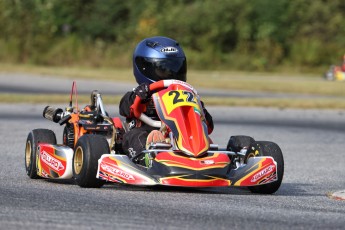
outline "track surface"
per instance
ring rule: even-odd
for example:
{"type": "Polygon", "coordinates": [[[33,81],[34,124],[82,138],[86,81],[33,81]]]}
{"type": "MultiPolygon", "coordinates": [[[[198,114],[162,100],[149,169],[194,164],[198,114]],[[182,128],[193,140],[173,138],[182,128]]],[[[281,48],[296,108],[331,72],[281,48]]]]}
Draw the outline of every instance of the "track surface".
{"type": "MultiPolygon", "coordinates": [[[[0,229],[118,229],[345,229],[345,202],[331,199],[327,196],[332,192],[345,189],[345,160],[344,156],[345,142],[345,111],[289,110],[245,108],[230,108],[214,107],[208,108],[215,121],[215,130],[212,136],[215,142],[225,146],[230,135],[251,135],[257,140],[270,140],[278,143],[282,148],[285,160],[285,173],[282,186],[275,195],[253,195],[247,189],[230,188],[195,190],[191,189],[185,190],[178,189],[146,188],[116,185],[107,185],[100,189],[81,189],[71,181],[54,182],[42,179],[32,180],[26,176],[24,166],[24,151],[26,138],[29,131],[35,128],[50,128],[56,132],[60,144],[63,128],[41,117],[44,105],[12,105],[0,104],[1,151],[0,172],[0,229]]],[[[113,117],[117,109],[115,105],[107,105],[106,108],[113,117]]]]}

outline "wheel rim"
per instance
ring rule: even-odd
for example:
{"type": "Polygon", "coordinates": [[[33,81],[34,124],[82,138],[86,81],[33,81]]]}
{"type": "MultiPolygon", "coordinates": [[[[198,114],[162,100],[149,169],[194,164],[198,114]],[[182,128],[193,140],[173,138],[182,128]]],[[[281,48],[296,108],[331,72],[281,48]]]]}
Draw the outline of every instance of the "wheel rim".
{"type": "Polygon", "coordinates": [[[31,160],[32,149],[31,148],[31,141],[27,141],[26,146],[25,153],[25,157],[26,167],[29,168],[31,160]]]}
{"type": "Polygon", "coordinates": [[[83,151],[81,147],[80,146],[76,149],[74,159],[74,170],[76,174],[80,174],[83,164],[83,151]]]}

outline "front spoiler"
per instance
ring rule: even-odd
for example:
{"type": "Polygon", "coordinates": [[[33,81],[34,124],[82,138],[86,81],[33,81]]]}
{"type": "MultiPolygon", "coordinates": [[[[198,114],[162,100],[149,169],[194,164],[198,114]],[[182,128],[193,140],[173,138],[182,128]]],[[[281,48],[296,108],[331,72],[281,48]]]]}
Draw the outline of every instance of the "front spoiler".
{"type": "MultiPolygon", "coordinates": [[[[277,164],[272,157],[255,157],[249,158],[247,163],[235,169],[229,170],[229,166],[224,166],[224,171],[218,168],[203,170],[199,168],[194,168],[191,165],[182,169],[174,170],[170,171],[176,173],[163,173],[138,166],[131,161],[127,156],[123,155],[104,154],[98,161],[98,165],[97,178],[112,182],[136,185],[147,186],[161,185],[168,186],[195,187],[216,187],[237,186],[241,186],[245,187],[250,186],[255,186],[270,183],[277,180],[277,164]]],[[[173,168],[177,166],[169,166],[173,168]]]]}

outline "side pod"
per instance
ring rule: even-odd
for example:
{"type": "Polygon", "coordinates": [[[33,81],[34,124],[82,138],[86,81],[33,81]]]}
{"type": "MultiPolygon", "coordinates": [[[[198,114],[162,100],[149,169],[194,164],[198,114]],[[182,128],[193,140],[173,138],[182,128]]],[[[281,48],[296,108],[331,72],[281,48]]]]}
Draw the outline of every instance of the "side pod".
{"type": "Polygon", "coordinates": [[[128,184],[141,185],[156,185],[158,184],[156,180],[148,174],[141,170],[125,155],[102,154],[104,155],[98,160],[98,169],[96,177],[110,182],[124,183],[128,184]]]}
{"type": "Polygon", "coordinates": [[[44,178],[64,179],[68,179],[72,178],[73,174],[72,169],[73,153],[74,155],[73,149],[65,146],[48,144],[44,143],[40,143],[37,148],[37,157],[36,161],[37,165],[37,175],[44,178]]]}
{"type": "Polygon", "coordinates": [[[255,186],[270,183],[278,180],[277,171],[277,164],[272,157],[253,157],[249,158],[247,164],[237,169],[232,170],[229,175],[229,178],[232,182],[231,186],[255,186]]]}

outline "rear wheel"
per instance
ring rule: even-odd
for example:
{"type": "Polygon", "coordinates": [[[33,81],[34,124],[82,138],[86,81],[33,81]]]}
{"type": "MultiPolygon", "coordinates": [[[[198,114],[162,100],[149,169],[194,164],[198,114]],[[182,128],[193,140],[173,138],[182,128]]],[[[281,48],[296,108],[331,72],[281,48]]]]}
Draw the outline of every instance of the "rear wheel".
{"type": "Polygon", "coordinates": [[[40,177],[37,174],[36,157],[37,159],[37,148],[39,143],[57,144],[56,143],[56,138],[55,134],[52,130],[44,129],[36,129],[31,131],[28,135],[26,143],[25,152],[25,162],[26,174],[32,179],[36,179],[40,177]]]}
{"type": "Polygon", "coordinates": [[[280,148],[276,143],[267,141],[256,141],[254,146],[255,152],[256,153],[251,154],[250,152],[248,155],[249,157],[254,156],[269,156],[273,158],[277,163],[277,172],[278,180],[274,182],[271,183],[258,186],[248,187],[250,191],[255,192],[253,193],[267,194],[271,194],[277,191],[279,188],[282,182],[284,171],[284,161],[282,152],[280,148]]]}
{"type": "Polygon", "coordinates": [[[91,135],[87,134],[80,137],[75,147],[75,151],[73,159],[73,174],[76,182],[80,187],[93,188],[98,188],[104,185],[105,181],[96,178],[97,171],[98,167],[98,161],[103,154],[110,153],[108,141],[102,136],[98,135],[91,135]]]}

